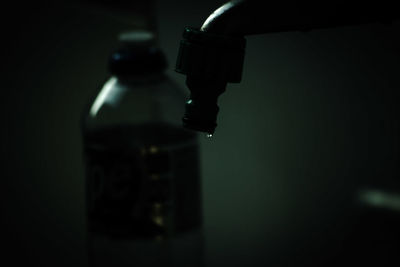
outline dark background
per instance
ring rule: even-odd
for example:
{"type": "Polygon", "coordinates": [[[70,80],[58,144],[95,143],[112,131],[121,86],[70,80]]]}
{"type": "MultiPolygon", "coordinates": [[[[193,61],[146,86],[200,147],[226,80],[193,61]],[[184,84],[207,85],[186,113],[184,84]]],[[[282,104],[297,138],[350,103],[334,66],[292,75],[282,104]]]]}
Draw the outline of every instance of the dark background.
{"type": "MultiPolygon", "coordinates": [[[[398,166],[399,136],[398,117],[398,90],[400,86],[400,22],[390,25],[372,24],[312,31],[307,33],[291,32],[248,37],[242,83],[229,85],[226,93],[220,97],[220,112],[216,134],[212,139],[201,138],[203,190],[207,262],[210,266],[296,266],[305,263],[337,259],[343,248],[363,237],[376,235],[376,227],[391,227],[391,220],[374,216],[363,219],[364,214],[357,201],[358,190],[369,188],[395,193],[400,191],[398,166]]],[[[144,2],[132,1],[137,9],[116,10],[90,2],[18,3],[4,6],[3,26],[2,74],[1,111],[2,212],[2,237],[4,260],[12,259],[6,266],[16,266],[23,261],[35,266],[85,266],[84,178],[79,127],[79,117],[87,98],[107,79],[106,61],[121,31],[137,28],[157,28],[160,45],[165,52],[170,65],[167,73],[185,90],[184,77],[173,71],[182,31],[185,26],[200,26],[208,15],[226,1],[174,1],[156,1],[154,13],[147,13],[144,2]],[[149,23],[146,14],[154,15],[157,21],[149,23]]],[[[397,234],[389,230],[388,237],[378,232],[384,242],[397,234]]]]}

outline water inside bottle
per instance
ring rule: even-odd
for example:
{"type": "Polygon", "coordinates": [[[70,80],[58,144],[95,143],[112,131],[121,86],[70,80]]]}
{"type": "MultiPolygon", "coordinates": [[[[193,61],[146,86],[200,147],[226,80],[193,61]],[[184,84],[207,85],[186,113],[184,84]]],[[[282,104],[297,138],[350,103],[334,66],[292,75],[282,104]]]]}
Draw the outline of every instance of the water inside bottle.
{"type": "Polygon", "coordinates": [[[84,147],[86,164],[87,219],[93,266],[125,266],[131,264],[151,264],[145,266],[156,266],[160,264],[167,266],[178,266],[182,255],[186,255],[187,259],[183,264],[192,259],[201,262],[199,258],[202,214],[201,203],[201,188],[198,161],[198,149],[195,134],[178,127],[162,124],[144,124],[136,126],[118,126],[96,129],[85,133],[84,147]]]}

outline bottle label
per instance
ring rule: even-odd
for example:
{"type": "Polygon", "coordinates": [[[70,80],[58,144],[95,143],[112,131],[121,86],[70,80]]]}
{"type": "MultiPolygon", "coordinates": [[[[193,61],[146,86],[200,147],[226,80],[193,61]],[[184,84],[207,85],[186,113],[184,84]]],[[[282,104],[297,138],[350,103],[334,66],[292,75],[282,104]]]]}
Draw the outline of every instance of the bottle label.
{"type": "Polygon", "coordinates": [[[147,238],[151,237],[160,238],[171,236],[199,227],[201,223],[201,189],[198,156],[198,147],[195,136],[183,131],[159,126],[142,126],[140,127],[117,127],[99,130],[86,134],[84,140],[84,147],[86,166],[86,187],[88,226],[90,232],[125,239],[147,238]]]}

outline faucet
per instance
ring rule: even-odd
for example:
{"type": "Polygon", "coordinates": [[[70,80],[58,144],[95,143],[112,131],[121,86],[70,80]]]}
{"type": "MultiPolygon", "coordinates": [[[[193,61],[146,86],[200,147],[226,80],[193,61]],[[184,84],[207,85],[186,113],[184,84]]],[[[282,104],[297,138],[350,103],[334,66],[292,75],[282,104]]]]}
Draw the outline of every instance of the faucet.
{"type": "Polygon", "coordinates": [[[216,10],[208,17],[200,28],[186,27],[184,30],[177,59],[175,71],[186,75],[186,84],[190,91],[190,97],[186,104],[186,110],[182,120],[185,128],[207,133],[210,137],[217,127],[218,97],[225,92],[228,83],[240,83],[242,76],[246,41],[245,36],[278,32],[297,31],[307,32],[311,30],[372,23],[390,24],[399,17],[393,2],[385,0],[361,2],[340,0],[330,1],[272,1],[250,0],[238,0],[227,2],[216,10]]]}

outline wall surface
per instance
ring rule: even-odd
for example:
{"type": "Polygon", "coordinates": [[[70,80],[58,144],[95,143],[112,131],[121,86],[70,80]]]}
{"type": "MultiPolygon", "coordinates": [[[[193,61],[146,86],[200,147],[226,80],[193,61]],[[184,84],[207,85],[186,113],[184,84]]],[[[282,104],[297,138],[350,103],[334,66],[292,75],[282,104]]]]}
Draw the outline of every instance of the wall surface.
{"type": "MultiPolygon", "coordinates": [[[[340,249],[360,226],[358,213],[357,196],[359,191],[368,188],[398,193],[400,189],[398,168],[399,130],[398,118],[394,115],[398,110],[400,59],[399,22],[391,26],[376,24],[311,31],[307,33],[293,32],[248,37],[243,77],[241,84],[231,84],[219,100],[220,111],[216,133],[212,140],[202,139],[205,218],[208,263],[212,266],[225,266],[231,264],[237,266],[295,266],[313,263],[327,266],[327,262],[337,260],[340,249]]],[[[161,44],[167,52],[170,62],[174,62],[177,54],[177,46],[184,26],[199,27],[213,8],[214,3],[189,4],[176,1],[180,4],[161,3],[159,8],[160,32],[161,44]]],[[[184,77],[171,71],[171,76],[175,78],[184,86],[184,77]]],[[[372,223],[369,231],[361,234],[372,236],[375,230],[372,223]]]]}
{"type": "MultiPolygon", "coordinates": [[[[218,128],[213,139],[201,138],[204,212],[208,266],[296,266],[308,263],[321,263],[329,259],[335,260],[338,252],[360,226],[356,196],[360,189],[369,188],[400,193],[398,162],[399,140],[398,105],[400,82],[400,23],[389,25],[374,24],[313,31],[306,33],[290,32],[248,37],[243,78],[241,84],[230,84],[219,102],[218,128]]],[[[35,266],[85,266],[84,180],[79,127],[79,117],[86,100],[107,76],[106,59],[115,44],[116,33],[132,28],[132,24],[74,4],[56,4],[45,7],[33,6],[22,10],[17,7],[11,9],[18,19],[7,24],[7,50],[3,51],[6,68],[1,102],[1,155],[4,198],[2,202],[3,234],[7,249],[3,252],[16,264],[27,260],[35,266]]],[[[167,72],[186,91],[183,76],[173,71],[182,31],[185,26],[200,26],[206,17],[224,1],[174,1],[157,1],[159,41],[167,56],[170,66],[167,72]]]]}

